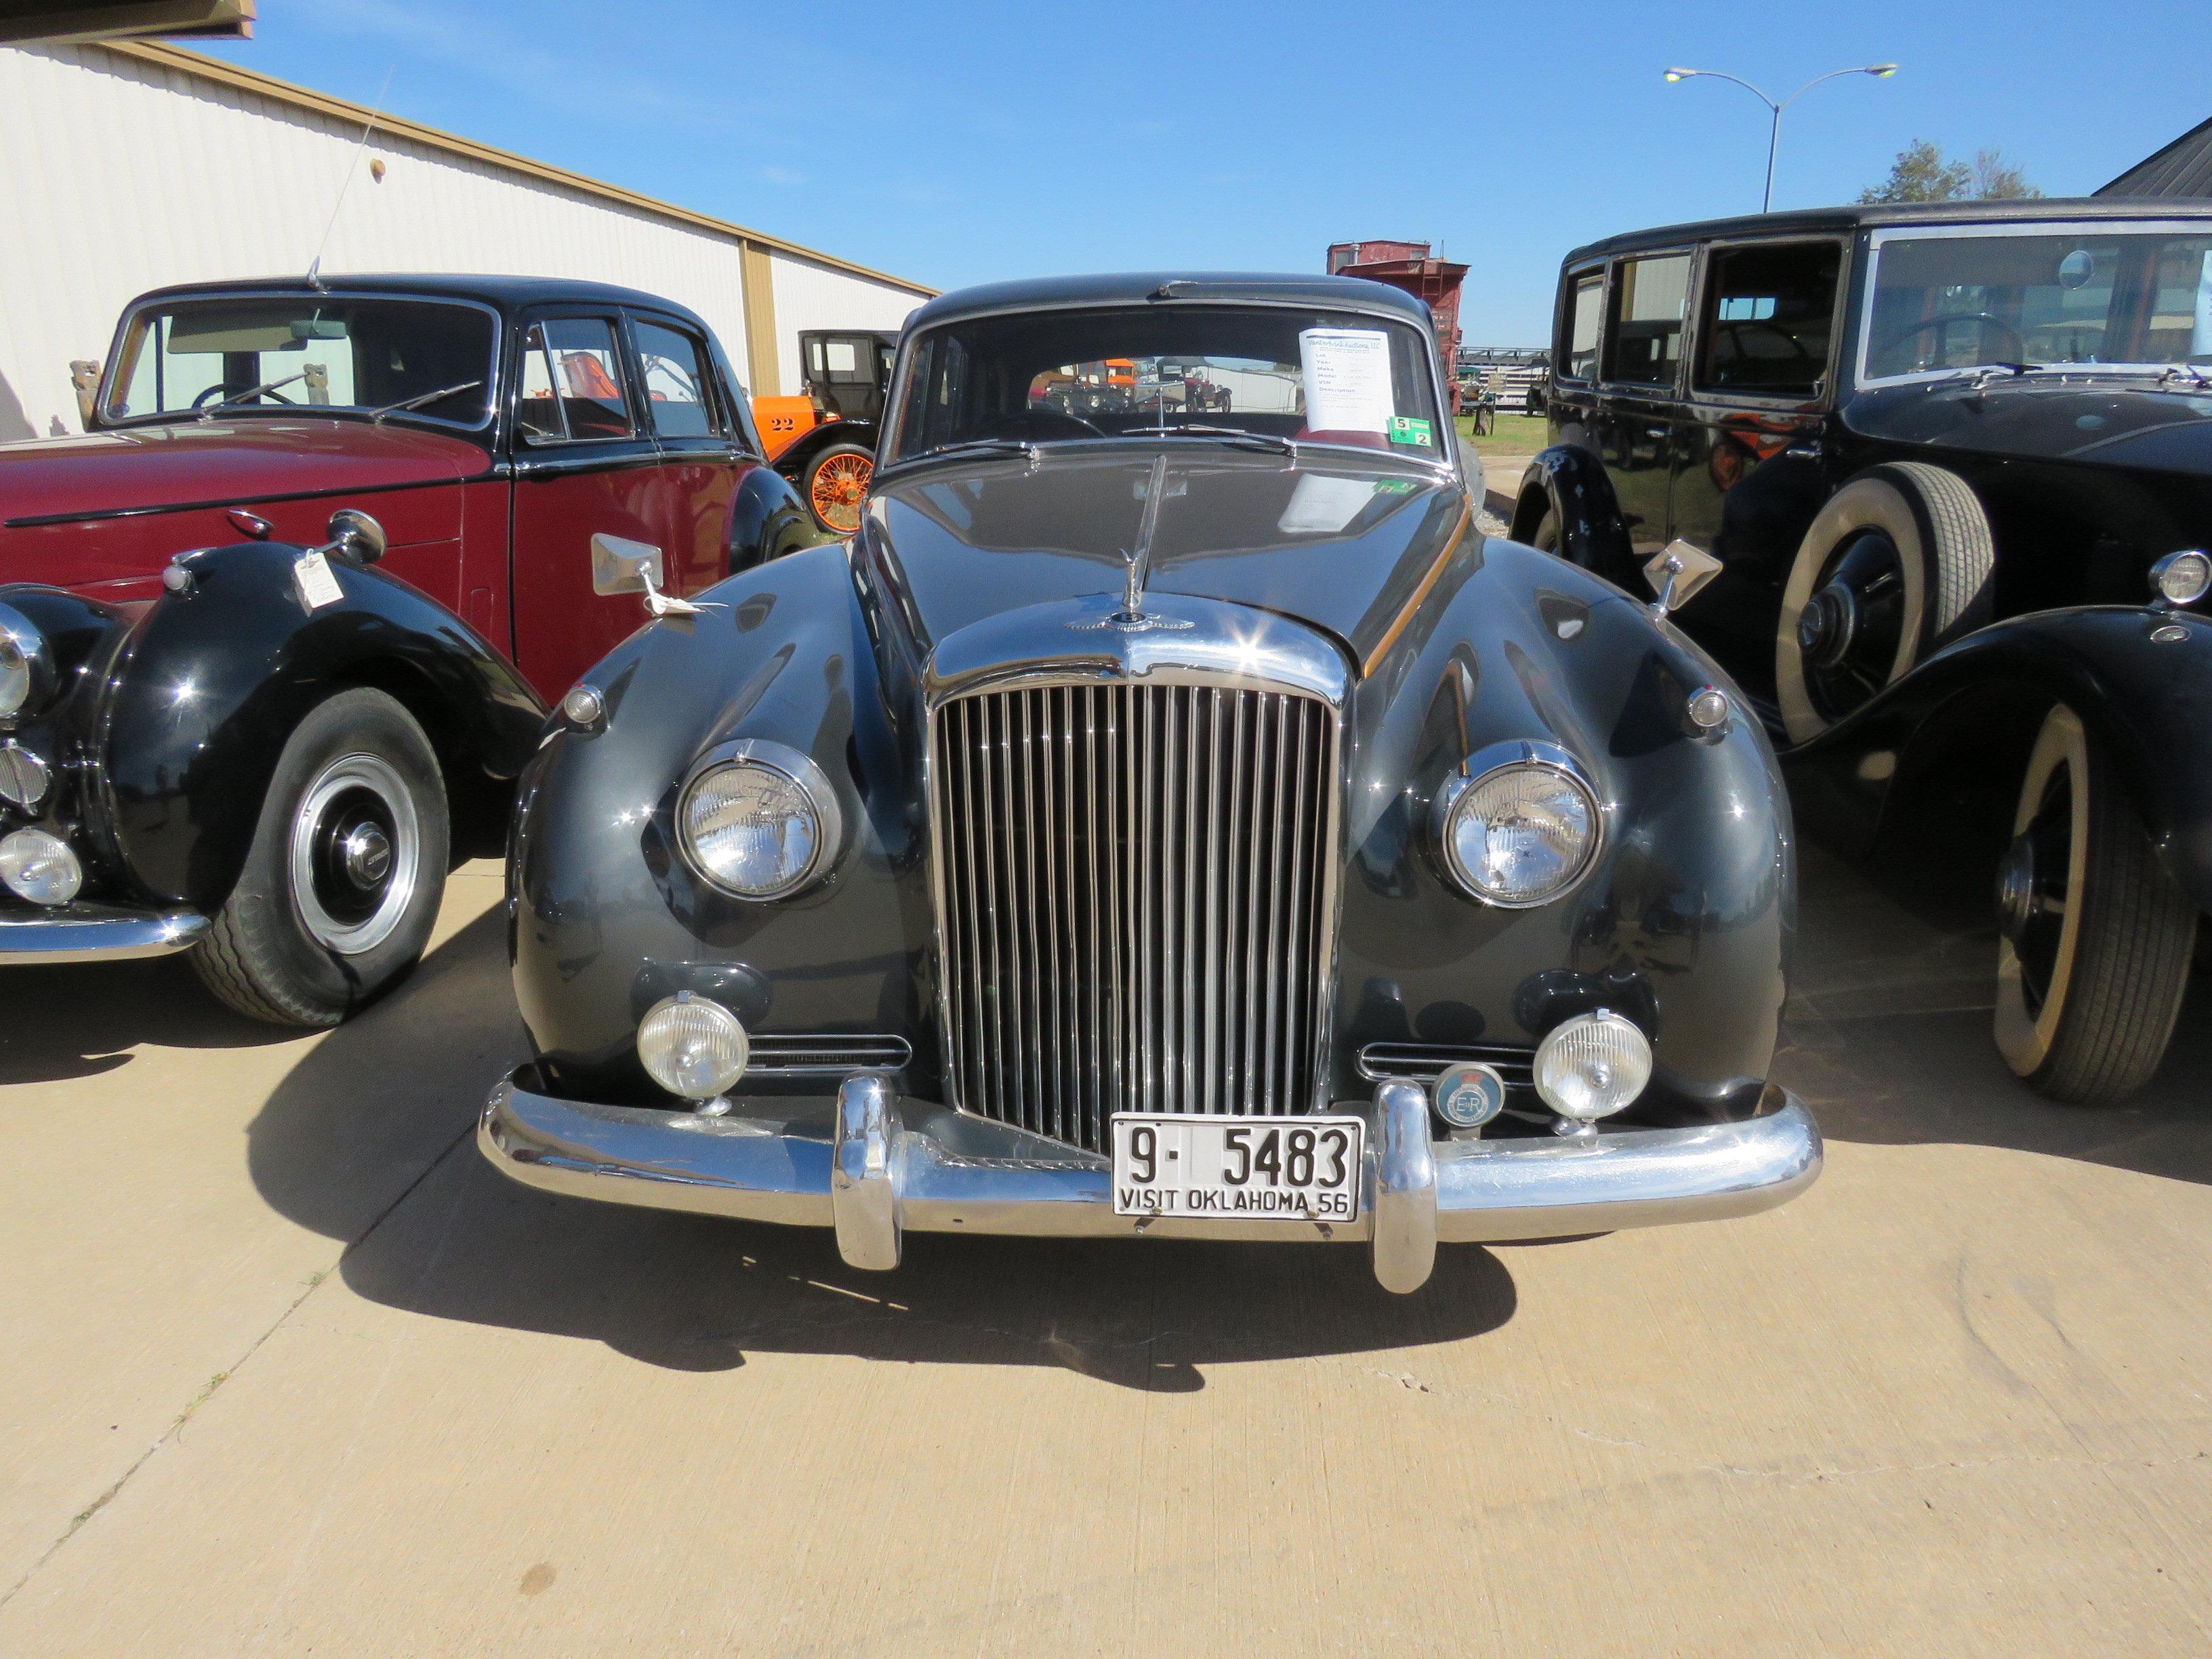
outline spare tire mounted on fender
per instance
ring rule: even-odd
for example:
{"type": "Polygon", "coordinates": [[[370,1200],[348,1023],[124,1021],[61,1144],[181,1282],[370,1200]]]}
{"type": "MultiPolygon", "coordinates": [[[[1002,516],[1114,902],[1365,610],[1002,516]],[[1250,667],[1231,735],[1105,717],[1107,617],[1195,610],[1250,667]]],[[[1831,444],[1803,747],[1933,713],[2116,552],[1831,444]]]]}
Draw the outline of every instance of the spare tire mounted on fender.
{"type": "Polygon", "coordinates": [[[1890,463],[1872,467],[1849,480],[1822,507],[1801,543],[1782,598],[1776,643],[1776,697],[1791,742],[1808,742],[1899,678],[1927,654],[1989,621],[1994,544],[1986,515],[1970,486],[1954,472],[1923,463],[1890,463]]]}

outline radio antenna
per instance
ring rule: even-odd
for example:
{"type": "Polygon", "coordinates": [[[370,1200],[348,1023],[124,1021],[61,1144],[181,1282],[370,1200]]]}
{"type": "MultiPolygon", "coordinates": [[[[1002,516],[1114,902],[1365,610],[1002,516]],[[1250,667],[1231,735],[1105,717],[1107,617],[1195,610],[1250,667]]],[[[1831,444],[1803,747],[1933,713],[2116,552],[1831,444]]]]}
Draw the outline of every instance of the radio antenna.
{"type": "Polygon", "coordinates": [[[319,291],[324,291],[319,276],[319,265],[352,179],[358,169],[361,156],[374,131],[397,64],[388,69],[375,103],[356,144],[323,236],[306,273],[307,283],[319,291]]]}

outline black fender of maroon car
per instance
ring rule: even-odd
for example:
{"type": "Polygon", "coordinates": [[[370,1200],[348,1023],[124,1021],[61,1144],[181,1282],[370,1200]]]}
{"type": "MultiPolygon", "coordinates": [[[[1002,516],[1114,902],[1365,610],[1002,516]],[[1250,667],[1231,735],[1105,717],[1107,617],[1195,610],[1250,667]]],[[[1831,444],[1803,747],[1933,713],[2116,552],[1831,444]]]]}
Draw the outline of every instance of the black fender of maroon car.
{"type": "Polygon", "coordinates": [[[1805,815],[1844,846],[1866,846],[1887,829],[1925,830],[1911,816],[1929,809],[1955,768],[1966,763],[2014,775],[2051,705],[2063,703],[2074,710],[2110,754],[2164,866],[2200,908],[2212,911],[2212,620],[2189,611],[2151,606],[2087,606],[2030,614],[1992,623],[1930,657],[1861,709],[1786,757],[1785,766],[1805,815]]]}
{"type": "Polygon", "coordinates": [[[1509,532],[1518,541],[1532,544],[1547,512],[1553,516],[1557,533],[1556,552],[1562,557],[1633,591],[1634,573],[1630,537],[1609,477],[1597,457],[1577,444],[1553,444],[1533,458],[1521,481],[1509,532]]]}
{"type": "Polygon", "coordinates": [[[327,562],[342,597],[309,610],[293,578],[300,547],[260,540],[180,555],[159,598],[112,605],[52,586],[0,586],[0,601],[42,635],[52,680],[6,736],[52,769],[52,784],[35,811],[8,820],[46,829],[80,848],[87,866],[82,900],[90,908],[205,915],[222,907],[245,860],[274,768],[288,735],[313,706],[349,687],[374,687],[398,699],[430,737],[447,779],[456,854],[489,852],[500,844],[509,793],[544,721],[544,704],[509,665],[460,620],[414,588],[333,551],[327,562]]]}

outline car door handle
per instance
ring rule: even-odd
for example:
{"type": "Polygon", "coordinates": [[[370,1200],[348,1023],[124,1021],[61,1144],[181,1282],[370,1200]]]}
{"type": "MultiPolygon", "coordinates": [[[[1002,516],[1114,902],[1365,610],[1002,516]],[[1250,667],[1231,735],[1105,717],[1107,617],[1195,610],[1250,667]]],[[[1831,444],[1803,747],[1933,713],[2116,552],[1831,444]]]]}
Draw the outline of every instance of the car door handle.
{"type": "Polygon", "coordinates": [[[1669,428],[1646,428],[1645,436],[1655,438],[1664,438],[1669,434],[1669,428]]]}

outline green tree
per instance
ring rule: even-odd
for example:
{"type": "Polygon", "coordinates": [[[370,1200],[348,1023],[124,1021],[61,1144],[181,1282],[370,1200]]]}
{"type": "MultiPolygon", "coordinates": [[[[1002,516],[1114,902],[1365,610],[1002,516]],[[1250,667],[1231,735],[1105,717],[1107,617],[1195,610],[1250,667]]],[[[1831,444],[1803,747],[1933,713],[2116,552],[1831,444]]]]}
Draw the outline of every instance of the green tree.
{"type": "Polygon", "coordinates": [[[1982,149],[1972,162],[1948,158],[1933,142],[1919,138],[1899,154],[1886,180],[1862,192],[1861,203],[1905,203],[1982,199],[2016,199],[2039,197],[2043,193],[2027,180],[2021,168],[2005,163],[1996,149],[1982,149]]]}

